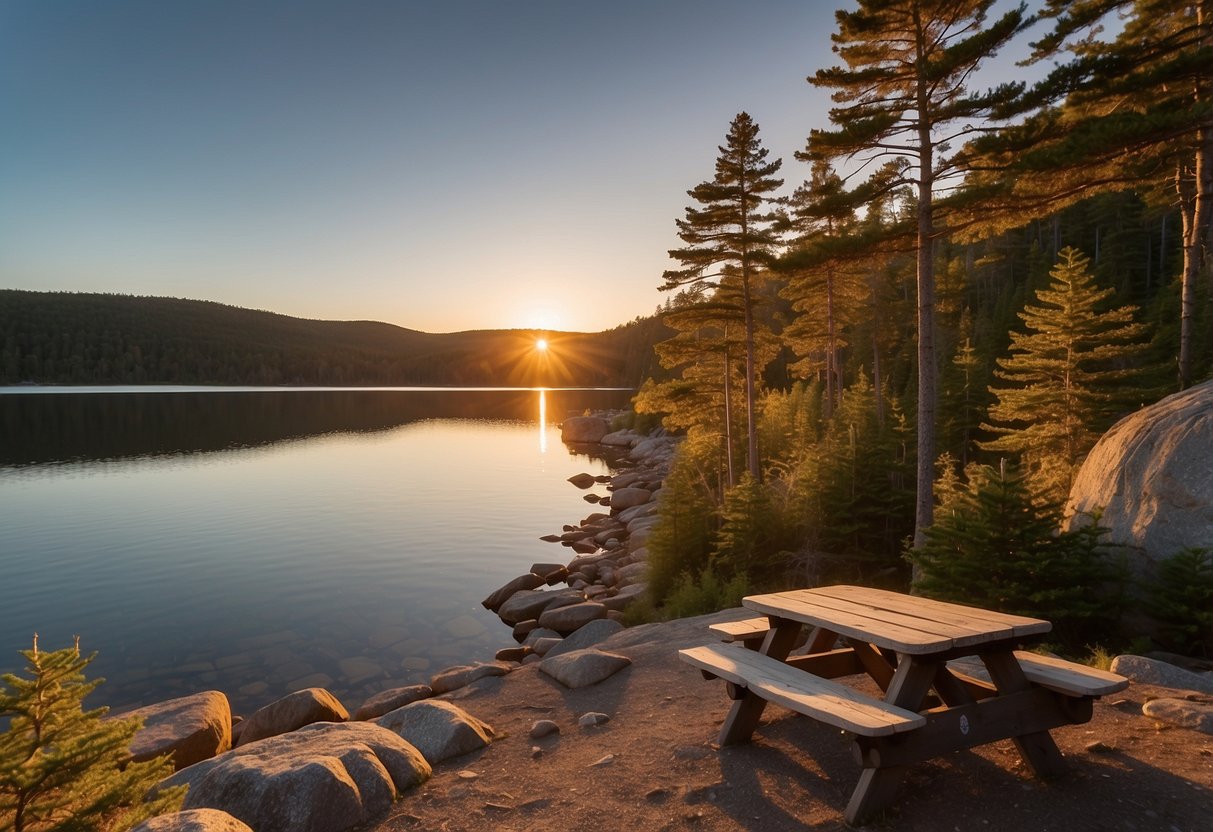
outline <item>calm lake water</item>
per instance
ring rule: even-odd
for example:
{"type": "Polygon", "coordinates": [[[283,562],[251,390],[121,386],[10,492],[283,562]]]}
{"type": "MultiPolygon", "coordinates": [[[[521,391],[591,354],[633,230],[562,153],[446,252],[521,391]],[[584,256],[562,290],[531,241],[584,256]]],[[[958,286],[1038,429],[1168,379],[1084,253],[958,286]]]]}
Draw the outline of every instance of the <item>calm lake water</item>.
{"type": "Polygon", "coordinates": [[[90,672],[108,680],[89,701],[121,708],[208,689],[224,690],[243,714],[302,686],[327,686],[353,711],[370,692],[423,681],[443,666],[491,658],[496,649],[513,643],[508,629],[478,604],[491,590],[540,561],[568,561],[571,551],[536,539],[584,517],[592,509],[566,480],[576,472],[606,473],[606,461],[572,453],[561,443],[557,423],[571,412],[626,405],[628,392],[551,390],[363,390],[140,388],[48,391],[11,388],[0,393],[0,670],[16,670],[35,630],[44,650],[65,646],[79,633],[84,651],[100,653],[90,672]]]}

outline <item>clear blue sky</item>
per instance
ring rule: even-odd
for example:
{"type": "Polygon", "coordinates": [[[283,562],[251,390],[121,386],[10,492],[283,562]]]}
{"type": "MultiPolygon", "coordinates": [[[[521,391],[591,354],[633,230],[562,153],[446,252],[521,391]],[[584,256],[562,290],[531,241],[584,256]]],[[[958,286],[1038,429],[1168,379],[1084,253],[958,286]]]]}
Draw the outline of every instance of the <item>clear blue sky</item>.
{"type": "Polygon", "coordinates": [[[656,291],[690,187],[709,177],[732,116],[745,109],[757,120],[773,156],[783,156],[789,187],[807,177],[807,167],[791,159],[813,126],[825,126],[828,98],[805,82],[805,76],[834,61],[829,46],[837,0],[692,0],[584,2],[573,0],[266,2],[243,0],[3,0],[0,4],[0,287],[46,290],[99,291],[198,298],[312,318],[381,320],[431,332],[519,326],[597,331],[650,312],[665,297],[656,291]]]}

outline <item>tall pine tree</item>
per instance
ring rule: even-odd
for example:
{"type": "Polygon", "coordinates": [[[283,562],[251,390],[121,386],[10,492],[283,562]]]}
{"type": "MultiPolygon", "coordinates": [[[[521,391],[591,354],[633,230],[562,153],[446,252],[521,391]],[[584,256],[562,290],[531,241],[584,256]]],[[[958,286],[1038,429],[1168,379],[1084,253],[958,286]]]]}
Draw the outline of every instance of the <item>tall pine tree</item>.
{"type": "Polygon", "coordinates": [[[935,343],[935,285],[933,243],[941,231],[933,211],[937,190],[953,187],[966,158],[949,146],[980,130],[980,122],[1017,95],[1022,86],[1009,83],[982,94],[970,94],[965,87],[975,69],[1024,26],[1024,6],[1012,9],[988,26],[985,19],[995,0],[860,0],[858,11],[836,11],[839,30],[833,36],[836,51],[847,65],[819,70],[809,82],[833,90],[832,99],[839,104],[829,114],[837,129],[811,131],[806,154],[810,159],[854,158],[868,164],[893,156],[907,160],[899,175],[885,180],[875,190],[879,193],[909,184],[915,188],[916,213],[912,236],[917,254],[918,389],[917,415],[917,487],[914,540],[920,544],[932,518],[937,394],[937,359],[935,343]]]}
{"type": "Polygon", "coordinates": [[[999,435],[997,439],[981,444],[984,449],[1019,455],[1041,495],[1058,504],[1066,499],[1076,470],[1102,432],[1127,408],[1153,398],[1152,391],[1133,384],[1142,380],[1142,368],[1137,364],[1145,353],[1146,326],[1133,321],[1135,306],[1106,307],[1113,290],[1097,288],[1088,270],[1089,260],[1074,248],[1065,248],[1051,274],[1052,286],[1035,293],[1039,305],[1026,305],[1020,316],[1028,332],[1011,332],[1011,356],[998,359],[997,384],[989,388],[998,401],[988,410],[991,423],[982,427],[999,435]]]}
{"type": "Polygon", "coordinates": [[[677,221],[678,233],[687,246],[668,253],[684,267],[663,272],[663,291],[690,284],[715,281],[732,266],[742,307],[744,334],[745,366],[744,374],[747,442],[747,469],[755,479],[761,479],[755,413],[757,368],[755,307],[757,282],[763,269],[773,261],[777,237],[772,225],[774,215],[766,209],[784,180],[773,178],[781,166],[781,160],[767,161],[768,150],[761,145],[758,126],[744,111],[735,116],[716,162],[716,175],[687,192],[702,208],[687,207],[685,218],[677,221]]]}

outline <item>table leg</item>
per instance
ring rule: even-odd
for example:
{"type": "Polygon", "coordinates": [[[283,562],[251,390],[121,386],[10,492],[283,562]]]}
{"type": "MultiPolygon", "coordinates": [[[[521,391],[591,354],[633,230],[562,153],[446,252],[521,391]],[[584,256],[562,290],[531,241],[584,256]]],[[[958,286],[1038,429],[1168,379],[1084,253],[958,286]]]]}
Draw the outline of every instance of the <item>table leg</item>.
{"type": "MultiPolygon", "coordinates": [[[[767,703],[767,701],[747,690],[740,697],[734,701],[723,723],[719,737],[719,744],[723,746],[748,742],[757,726],[767,703]]],[[[792,620],[772,618],[772,626],[764,639],[760,652],[781,661],[785,660],[793,648],[803,625],[792,620]]]]}
{"type": "MultiPolygon", "coordinates": [[[[1060,775],[1067,770],[1064,758],[1048,731],[1039,731],[1012,737],[1024,760],[1038,776],[1045,777],[1060,775]]],[[[1030,685],[1013,654],[1010,650],[984,654],[980,656],[1000,694],[1014,693],[1029,689],[1030,685]]]]}
{"type": "MultiPolygon", "coordinates": [[[[844,817],[848,824],[857,825],[889,805],[906,770],[906,766],[897,766],[865,768],[847,806],[844,817]]],[[[935,679],[939,663],[929,661],[920,661],[911,656],[902,656],[887,690],[886,701],[892,704],[916,711],[930,689],[935,679]]]]}

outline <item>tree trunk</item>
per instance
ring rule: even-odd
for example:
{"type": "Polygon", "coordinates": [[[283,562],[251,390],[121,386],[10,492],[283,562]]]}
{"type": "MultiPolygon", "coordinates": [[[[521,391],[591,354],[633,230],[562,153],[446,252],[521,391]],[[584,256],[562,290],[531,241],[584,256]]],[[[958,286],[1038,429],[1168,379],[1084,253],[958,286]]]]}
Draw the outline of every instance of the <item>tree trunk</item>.
{"type": "Polygon", "coordinates": [[[731,489],[736,484],[732,429],[733,418],[732,413],[731,359],[728,338],[728,325],[724,324],[724,405],[726,465],[727,486],[731,489]]]}
{"type": "Polygon", "coordinates": [[[934,504],[933,497],[936,407],[937,403],[934,324],[935,290],[933,251],[933,150],[928,92],[930,82],[920,65],[919,71],[917,101],[919,179],[918,184],[917,227],[917,281],[918,369],[916,487],[914,547],[921,547],[925,542],[925,530],[932,525],[934,504]]]}
{"type": "Polygon", "coordinates": [[[748,470],[755,481],[761,482],[755,414],[755,360],[753,300],[750,285],[750,270],[748,264],[743,264],[743,295],[745,310],[745,336],[746,358],[745,370],[747,434],[747,456],[748,470]]]}

